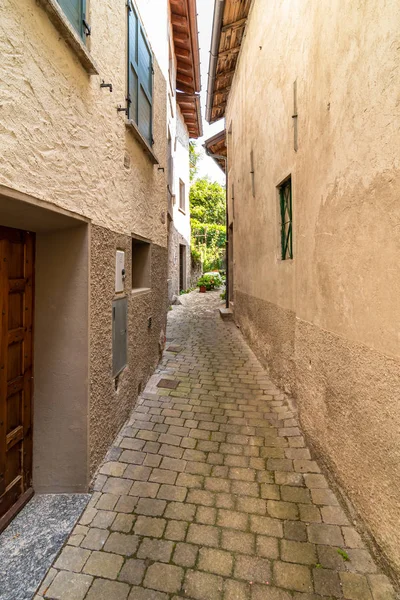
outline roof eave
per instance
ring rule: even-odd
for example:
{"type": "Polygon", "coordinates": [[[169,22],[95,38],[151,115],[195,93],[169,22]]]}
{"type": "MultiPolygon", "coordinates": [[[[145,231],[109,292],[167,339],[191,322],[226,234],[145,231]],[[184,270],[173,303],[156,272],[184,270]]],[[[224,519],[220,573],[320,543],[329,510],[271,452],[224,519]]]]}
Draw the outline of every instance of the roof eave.
{"type": "Polygon", "coordinates": [[[209,67],[207,89],[206,114],[206,119],[208,123],[212,124],[212,105],[213,101],[215,77],[221,33],[221,27],[226,0],[215,0],[214,9],[211,43],[209,67]]]}

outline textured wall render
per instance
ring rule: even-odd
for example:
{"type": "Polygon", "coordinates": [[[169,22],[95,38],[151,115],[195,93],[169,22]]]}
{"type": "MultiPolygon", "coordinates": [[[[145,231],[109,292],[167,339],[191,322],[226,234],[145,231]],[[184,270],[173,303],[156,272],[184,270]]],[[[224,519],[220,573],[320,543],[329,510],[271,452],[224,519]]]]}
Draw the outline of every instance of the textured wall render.
{"type": "Polygon", "coordinates": [[[159,351],[160,331],[165,332],[167,299],[166,285],[167,275],[167,249],[156,245],[152,246],[151,290],[143,294],[131,293],[131,238],[100,227],[92,226],[91,241],[91,358],[90,435],[90,469],[92,474],[107,450],[137,399],[139,386],[143,387],[159,360],[159,351]],[[117,390],[112,373],[112,299],[125,295],[128,299],[128,365],[119,376],[117,390]],[[124,294],[114,294],[115,254],[116,248],[124,250],[126,274],[124,294]],[[152,317],[152,326],[148,327],[148,317],[152,317]]]}
{"type": "MultiPolygon", "coordinates": [[[[124,113],[117,113],[117,105],[125,105],[126,91],[126,0],[92,0],[89,4],[88,17],[92,30],[88,43],[90,51],[99,68],[99,75],[88,75],[73,52],[50,21],[46,11],[33,0],[4,0],[0,5],[0,54],[2,58],[0,70],[0,154],[2,158],[1,183],[90,218],[94,223],[125,233],[133,231],[151,239],[157,244],[166,246],[166,224],[161,222],[161,213],[166,213],[166,174],[153,166],[130,130],[126,128],[124,113]],[[113,84],[113,93],[99,87],[102,79],[113,84]]],[[[154,150],[163,167],[166,162],[166,82],[155,60],[154,65],[154,120],[153,124],[154,150]]]]}
{"type": "Polygon", "coordinates": [[[235,297],[235,317],[243,332],[248,339],[254,351],[261,361],[268,366],[269,374],[280,387],[290,394],[295,394],[295,376],[294,353],[295,327],[295,312],[280,308],[276,305],[240,292],[236,290],[235,297]]]}
{"type": "Polygon", "coordinates": [[[296,327],[296,372],[298,400],[301,408],[301,422],[326,465],[332,469],[359,514],[369,525],[379,545],[392,565],[398,568],[400,564],[399,530],[396,524],[400,523],[400,496],[399,492],[400,466],[399,426],[400,420],[400,362],[392,358],[323,330],[297,318],[296,327]]]}

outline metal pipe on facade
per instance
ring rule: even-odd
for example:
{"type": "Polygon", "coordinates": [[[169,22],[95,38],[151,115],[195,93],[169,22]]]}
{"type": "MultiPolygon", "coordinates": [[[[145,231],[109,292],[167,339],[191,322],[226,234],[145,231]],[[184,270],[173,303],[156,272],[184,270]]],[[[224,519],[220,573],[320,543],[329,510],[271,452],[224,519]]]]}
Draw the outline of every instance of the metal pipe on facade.
{"type": "Polygon", "coordinates": [[[211,44],[208,79],[207,92],[206,121],[210,122],[211,120],[212,104],[214,85],[216,65],[218,57],[219,44],[220,40],[222,22],[225,5],[225,0],[215,0],[211,44]]]}

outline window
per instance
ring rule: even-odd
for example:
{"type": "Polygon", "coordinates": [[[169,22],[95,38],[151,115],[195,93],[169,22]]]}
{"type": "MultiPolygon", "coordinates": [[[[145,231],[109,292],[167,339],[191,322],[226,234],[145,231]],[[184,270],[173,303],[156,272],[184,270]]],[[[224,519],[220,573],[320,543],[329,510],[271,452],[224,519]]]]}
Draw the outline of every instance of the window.
{"type": "Polygon", "coordinates": [[[58,3],[66,16],[83,41],[86,39],[86,35],[90,35],[90,28],[86,20],[86,0],[57,0],[58,3]]]}
{"type": "Polygon", "coordinates": [[[140,133],[151,147],[153,143],[152,134],[152,99],[153,77],[152,54],[142,26],[131,0],[128,0],[128,29],[129,33],[128,38],[128,118],[136,123],[140,133]]]}
{"type": "Polygon", "coordinates": [[[280,214],[281,218],[281,260],[293,259],[292,234],[292,194],[291,177],[290,177],[282,183],[279,187],[280,214]]]}
{"type": "Polygon", "coordinates": [[[184,183],[180,178],[179,183],[179,209],[183,212],[185,212],[185,204],[186,206],[185,199],[185,185],[184,183]]]}
{"type": "Polygon", "coordinates": [[[151,287],[151,243],[137,238],[132,238],[132,290],[138,289],[149,288],[151,287]]]}

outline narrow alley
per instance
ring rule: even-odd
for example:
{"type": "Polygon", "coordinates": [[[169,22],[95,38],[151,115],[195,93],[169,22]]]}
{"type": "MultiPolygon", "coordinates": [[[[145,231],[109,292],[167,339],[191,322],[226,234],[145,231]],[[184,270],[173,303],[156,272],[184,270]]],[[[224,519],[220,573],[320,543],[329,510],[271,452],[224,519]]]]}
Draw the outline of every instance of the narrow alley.
{"type": "Polygon", "coordinates": [[[70,600],[228,600],[309,600],[341,598],[352,600],[390,600],[396,597],[388,579],[380,574],[361,538],[349,520],[305,444],[294,409],[274,385],[232,321],[223,321],[218,312],[221,302],[218,292],[203,294],[193,292],[169,312],[166,349],[158,369],[149,382],[129,420],[118,436],[99,471],[92,499],[38,591],[35,599],[70,600]]]}

